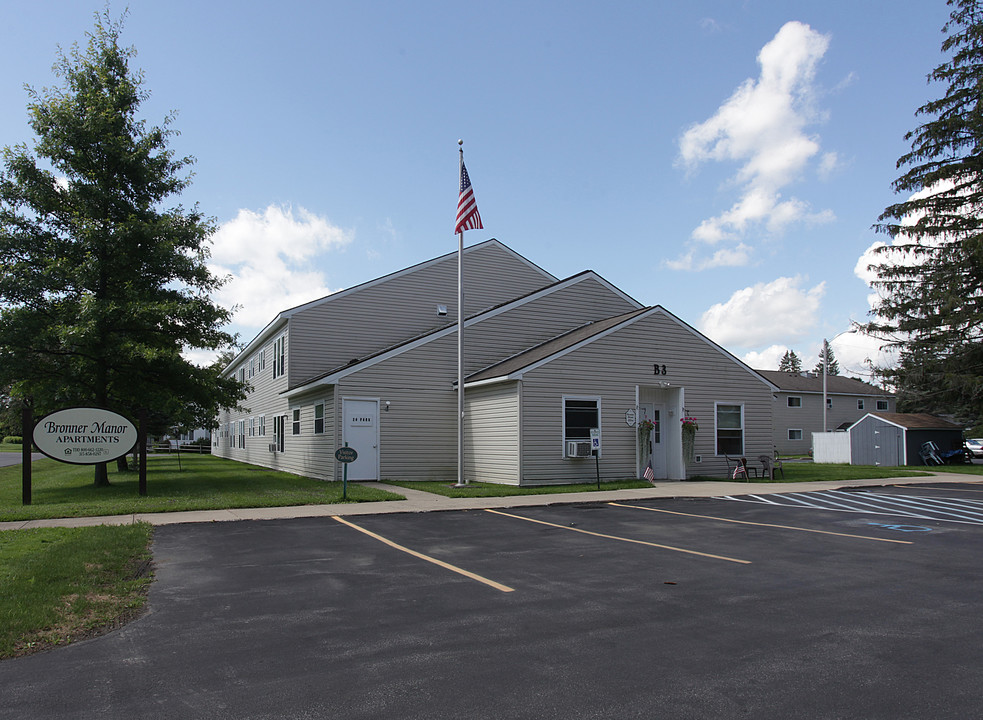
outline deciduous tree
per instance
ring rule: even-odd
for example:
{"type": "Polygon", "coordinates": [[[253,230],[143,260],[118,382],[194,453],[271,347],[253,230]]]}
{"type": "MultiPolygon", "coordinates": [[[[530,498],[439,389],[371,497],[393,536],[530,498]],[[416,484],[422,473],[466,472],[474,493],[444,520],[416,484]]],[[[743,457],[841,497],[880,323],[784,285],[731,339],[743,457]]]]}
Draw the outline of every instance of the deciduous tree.
{"type": "MultiPolygon", "coordinates": [[[[36,136],[33,146],[5,147],[0,182],[0,387],[9,385],[14,396],[29,397],[38,413],[70,404],[93,404],[133,417],[140,408],[182,424],[210,424],[218,406],[234,407],[243,396],[241,385],[210,368],[197,367],[181,357],[182,349],[223,349],[235,339],[222,329],[231,315],[209,297],[222,283],[205,266],[213,224],[195,206],[189,209],[173,202],[188,187],[191,158],[176,157],[167,145],[174,134],[171,115],[152,127],[138,113],[147,96],[142,73],[129,67],[135,50],[119,46],[122,21],[114,21],[107,12],[98,16],[85,48],[59,53],[54,71],[62,86],[38,91],[29,88],[29,123],[36,136]]],[[[105,465],[96,468],[96,485],[107,483],[105,465]]]]}

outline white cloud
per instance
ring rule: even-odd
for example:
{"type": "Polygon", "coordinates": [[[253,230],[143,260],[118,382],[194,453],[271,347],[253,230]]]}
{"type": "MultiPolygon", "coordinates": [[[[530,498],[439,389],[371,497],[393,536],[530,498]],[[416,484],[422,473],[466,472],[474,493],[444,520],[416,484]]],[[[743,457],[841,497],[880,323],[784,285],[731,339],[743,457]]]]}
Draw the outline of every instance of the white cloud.
{"type": "MultiPolygon", "coordinates": [[[[865,380],[870,381],[870,365],[877,367],[890,367],[895,365],[897,361],[897,352],[893,350],[885,350],[881,348],[883,341],[859,332],[847,332],[830,340],[830,346],[839,366],[841,375],[859,375],[865,380]]],[[[822,343],[815,347],[812,361],[808,365],[809,369],[813,368],[818,361],[822,343]]]]}
{"type": "Polygon", "coordinates": [[[351,234],[333,225],[327,220],[299,207],[295,215],[293,208],[270,205],[261,213],[242,209],[235,218],[221,225],[214,235],[210,268],[218,276],[231,275],[232,279],[216,295],[216,300],[225,307],[240,306],[233,319],[234,324],[247,328],[262,328],[280,311],[324,296],[331,292],[322,272],[313,265],[322,253],[342,248],[351,242],[351,234]]]}
{"type": "MultiPolygon", "coordinates": [[[[701,223],[692,234],[693,239],[704,243],[739,242],[753,229],[761,227],[774,234],[781,234],[792,222],[826,222],[833,218],[831,211],[812,212],[808,203],[796,198],[783,199],[781,189],[800,178],[808,166],[820,153],[819,139],[807,132],[808,126],[821,120],[823,115],[814,108],[816,68],[829,46],[829,36],[818,33],[801,22],[788,22],[761,50],[758,57],[761,70],[758,80],[748,79],[725,101],[711,118],[688,129],[680,140],[680,163],[690,171],[709,161],[740,163],[732,180],[740,189],[740,196],[730,209],[701,223]]],[[[820,158],[819,172],[828,174],[836,164],[836,153],[827,153],[820,158]]]]}
{"type": "Polygon", "coordinates": [[[675,270],[702,270],[717,267],[741,267],[749,265],[751,248],[742,243],[732,248],[725,248],[718,250],[711,256],[698,261],[695,252],[691,250],[676,260],[666,260],[665,265],[669,268],[675,270]]]}
{"type": "MultiPolygon", "coordinates": [[[[904,244],[916,243],[929,247],[936,247],[950,241],[948,237],[944,236],[931,237],[927,236],[913,236],[904,230],[913,226],[925,215],[924,211],[902,217],[900,224],[902,231],[890,242],[877,241],[871,244],[858,259],[854,268],[854,275],[871,287],[871,292],[868,296],[868,302],[871,310],[875,312],[881,300],[881,291],[873,285],[880,275],[870,266],[891,265],[914,267],[926,261],[924,256],[898,251],[884,253],[881,249],[893,247],[899,243],[904,244]]],[[[954,185],[951,181],[945,181],[930,188],[925,189],[910,196],[908,201],[921,199],[932,195],[951,191],[954,185]]]]}
{"type": "Polygon", "coordinates": [[[755,369],[768,370],[777,370],[780,361],[785,354],[790,349],[784,345],[776,344],[770,346],[762,351],[752,351],[747,353],[741,358],[746,364],[755,369]]]}
{"type": "Polygon", "coordinates": [[[820,161],[819,170],[819,176],[826,181],[840,166],[840,160],[838,154],[835,152],[824,153],[820,161]]]}
{"type": "Polygon", "coordinates": [[[713,305],[701,317],[698,329],[723,347],[751,348],[770,343],[788,342],[801,338],[816,325],[821,301],[825,291],[825,282],[808,289],[803,288],[804,277],[781,277],[769,283],[761,283],[736,291],[727,302],[713,305]]]}

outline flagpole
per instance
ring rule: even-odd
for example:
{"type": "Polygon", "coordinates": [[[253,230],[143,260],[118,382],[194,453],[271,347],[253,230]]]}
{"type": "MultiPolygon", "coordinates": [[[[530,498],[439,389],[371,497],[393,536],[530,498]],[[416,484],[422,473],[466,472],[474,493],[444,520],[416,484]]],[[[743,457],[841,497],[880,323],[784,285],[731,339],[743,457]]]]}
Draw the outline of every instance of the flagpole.
{"type": "MultiPolygon", "coordinates": [[[[457,486],[461,487],[467,485],[464,475],[464,325],[464,298],[463,287],[464,279],[463,256],[463,244],[464,232],[462,228],[458,234],[459,241],[458,254],[458,290],[457,303],[458,307],[457,368],[458,395],[457,400],[458,427],[457,432],[458,454],[457,486]]],[[[463,174],[463,140],[459,139],[459,157],[460,173],[463,174]]]]}

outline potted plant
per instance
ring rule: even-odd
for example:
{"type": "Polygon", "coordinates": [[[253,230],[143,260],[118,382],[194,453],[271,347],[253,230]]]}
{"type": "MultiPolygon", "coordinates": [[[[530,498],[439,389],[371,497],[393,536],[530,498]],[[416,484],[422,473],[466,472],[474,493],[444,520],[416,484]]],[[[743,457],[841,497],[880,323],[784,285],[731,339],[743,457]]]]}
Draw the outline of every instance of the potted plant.
{"type": "Polygon", "coordinates": [[[694,456],[695,435],[699,427],[696,417],[681,417],[682,437],[682,445],[684,460],[688,463],[692,461],[694,456]]]}

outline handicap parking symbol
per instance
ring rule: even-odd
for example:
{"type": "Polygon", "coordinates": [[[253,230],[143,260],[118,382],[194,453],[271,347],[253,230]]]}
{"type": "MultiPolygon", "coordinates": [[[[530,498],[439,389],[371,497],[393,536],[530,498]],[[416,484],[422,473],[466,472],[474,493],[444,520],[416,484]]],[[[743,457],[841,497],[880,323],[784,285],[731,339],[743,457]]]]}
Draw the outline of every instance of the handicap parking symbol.
{"type": "Polygon", "coordinates": [[[875,526],[880,528],[902,532],[931,532],[932,528],[924,526],[896,524],[889,524],[870,522],[869,525],[875,526]]]}

